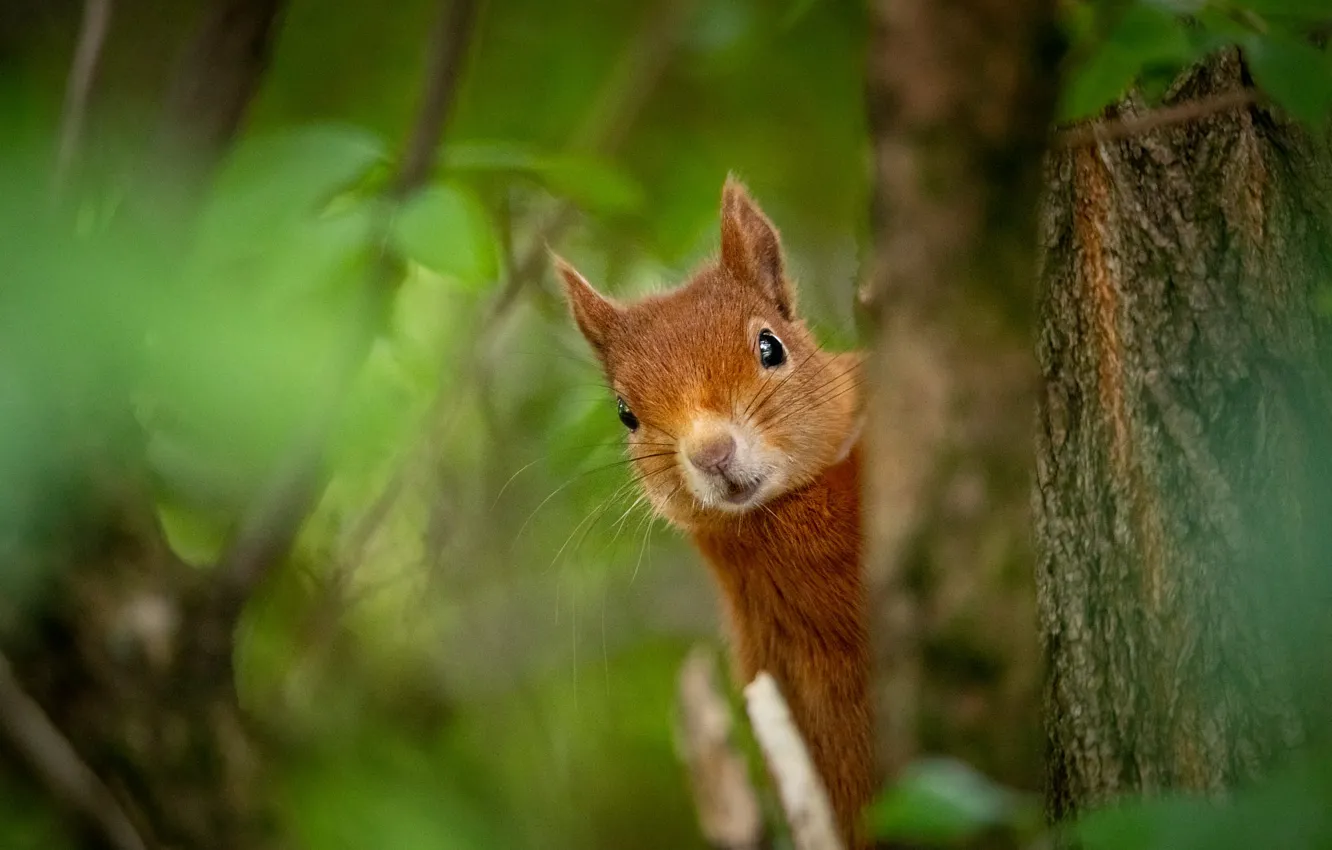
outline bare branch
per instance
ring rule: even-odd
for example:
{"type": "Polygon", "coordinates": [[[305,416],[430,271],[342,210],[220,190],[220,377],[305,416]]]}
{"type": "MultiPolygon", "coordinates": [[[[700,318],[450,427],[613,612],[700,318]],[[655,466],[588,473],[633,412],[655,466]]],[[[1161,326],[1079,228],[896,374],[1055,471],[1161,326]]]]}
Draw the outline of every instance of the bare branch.
{"type": "Polygon", "coordinates": [[[763,824],[757,795],[751,784],[745,762],[732,744],[731,733],[733,723],[729,706],[718,691],[713,654],[699,645],[691,651],[680,671],[678,689],[678,722],[676,734],[677,751],[688,770],[701,830],[706,840],[718,850],[757,850],[762,846],[763,824]]]}
{"type": "Polygon", "coordinates": [[[1220,113],[1257,104],[1260,100],[1258,92],[1251,88],[1226,92],[1206,98],[1148,111],[1143,114],[1111,121],[1095,121],[1059,132],[1055,137],[1055,144],[1061,148],[1069,148],[1122,139],[1141,134],[1163,127],[1185,123],[1220,113]]]}
{"type": "Polygon", "coordinates": [[[0,654],[0,727],[18,752],[27,759],[54,796],[86,818],[115,850],[146,850],[146,845],[129,818],[110,791],[80,757],[73,747],[33,698],[26,693],[17,679],[7,658],[0,654]]]}
{"type": "Polygon", "coordinates": [[[58,195],[66,185],[79,154],[92,86],[109,26],[112,9],[111,0],[85,0],[82,22],[66,86],[54,175],[55,190],[58,195]]]}
{"type": "Polygon", "coordinates": [[[766,672],[760,672],[745,689],[747,708],[751,723],[769,768],[777,783],[782,805],[791,828],[795,850],[842,850],[843,845],[839,837],[826,792],[775,680],[766,672]]]}

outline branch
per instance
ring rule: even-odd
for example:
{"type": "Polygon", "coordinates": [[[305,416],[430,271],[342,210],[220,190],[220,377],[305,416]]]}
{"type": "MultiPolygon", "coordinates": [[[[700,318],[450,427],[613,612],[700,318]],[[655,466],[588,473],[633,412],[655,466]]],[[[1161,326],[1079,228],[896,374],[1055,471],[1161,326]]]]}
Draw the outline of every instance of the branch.
{"type": "MultiPolygon", "coordinates": [[[[199,175],[207,175],[235,136],[269,62],[279,19],[286,0],[215,0],[195,35],[182,53],[166,101],[157,141],[157,158],[171,165],[187,164],[199,175]]],[[[199,185],[192,181],[181,188],[192,189],[199,185]]]]}
{"type": "Polygon", "coordinates": [[[736,751],[731,742],[732,719],[729,707],[718,691],[712,654],[700,645],[691,651],[680,671],[678,687],[678,721],[676,733],[677,751],[689,772],[692,791],[702,833],[707,841],[718,850],[758,850],[762,845],[763,824],[757,795],[750,782],[744,759],[736,751]]]}
{"type": "Polygon", "coordinates": [[[745,689],[747,707],[752,726],[770,770],[777,782],[782,805],[791,828],[795,850],[843,850],[826,792],[774,679],[766,672],[760,672],[745,689]]]}
{"type": "Polygon", "coordinates": [[[0,726],[17,751],[27,759],[54,796],[94,824],[108,844],[116,850],[146,850],[146,844],[111,792],[82,760],[69,742],[18,682],[7,659],[0,653],[0,726]]]}
{"type": "Polygon", "coordinates": [[[111,0],[85,0],[83,16],[77,43],[67,82],[62,110],[61,124],[54,175],[55,190],[58,195],[66,184],[79,153],[91,90],[108,29],[112,9],[111,0]]]}
{"type": "Polygon", "coordinates": [[[1059,132],[1053,141],[1058,148],[1073,148],[1127,138],[1167,126],[1185,123],[1220,113],[1257,104],[1260,100],[1259,93],[1252,89],[1242,89],[1145,112],[1140,115],[1105,122],[1095,121],[1059,132]]]}
{"type": "Polygon", "coordinates": [[[426,83],[418,118],[395,184],[397,197],[404,197],[422,186],[429,177],[436,160],[436,153],[443,135],[443,130],[455,99],[468,41],[472,33],[477,7],[475,0],[454,0],[440,16],[430,38],[433,49],[428,59],[426,83]]]}
{"type": "MultiPolygon", "coordinates": [[[[368,314],[333,367],[334,384],[327,399],[318,408],[287,459],[252,509],[245,515],[233,540],[219,562],[222,602],[227,620],[233,621],[254,588],[289,551],[305,519],[315,503],[324,480],[323,463],[327,442],[337,423],[343,399],[373,341],[376,327],[368,314]]],[[[444,0],[439,27],[434,30],[421,109],[390,197],[399,202],[422,184],[432,170],[459,78],[459,70],[471,36],[476,0],[444,0]]],[[[367,314],[373,313],[394,270],[394,258],[385,247],[372,267],[364,294],[367,314]]]]}

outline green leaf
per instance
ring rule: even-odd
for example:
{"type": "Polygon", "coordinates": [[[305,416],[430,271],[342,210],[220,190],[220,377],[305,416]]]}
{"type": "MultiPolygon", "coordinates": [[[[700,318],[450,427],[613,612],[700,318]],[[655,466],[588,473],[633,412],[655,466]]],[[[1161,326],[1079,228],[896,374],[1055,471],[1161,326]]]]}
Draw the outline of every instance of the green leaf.
{"type": "Polygon", "coordinates": [[[1189,834],[1191,826],[1208,823],[1216,817],[1217,812],[1214,806],[1195,798],[1178,797],[1122,804],[1092,812],[1082,817],[1070,827],[1070,832],[1084,850],[1151,850],[1173,846],[1189,834]]]}
{"type": "Polygon", "coordinates": [[[1107,47],[1098,52],[1089,63],[1074,75],[1062,94],[1060,109],[1060,121],[1069,121],[1090,117],[1121,96],[1132,83],[1140,67],[1133,57],[1119,50],[1107,47]]]}
{"type": "Polygon", "coordinates": [[[1066,828],[1076,843],[1086,850],[1245,850],[1256,847],[1306,848],[1327,847],[1332,839],[1332,817],[1326,803],[1332,788],[1332,778],[1325,753],[1316,752],[1281,769],[1277,774],[1259,783],[1242,788],[1226,800],[1178,795],[1155,799],[1122,802],[1111,807],[1088,813],[1066,828]]]}
{"type": "Polygon", "coordinates": [[[444,183],[427,188],[409,199],[395,217],[393,224],[393,238],[398,248],[405,256],[438,273],[452,278],[472,289],[480,289],[496,279],[498,268],[498,240],[485,210],[473,194],[456,184],[444,183]]]}
{"type": "Polygon", "coordinates": [[[877,800],[869,813],[875,836],[899,841],[944,844],[955,844],[997,827],[1025,828],[1034,820],[1033,807],[1026,798],[993,782],[967,765],[951,759],[932,759],[918,762],[909,767],[900,781],[877,800]]]}
{"type": "Polygon", "coordinates": [[[257,238],[267,241],[278,238],[291,223],[314,215],[320,207],[386,157],[383,141],[370,132],[337,126],[317,126],[247,138],[226,162],[216,180],[204,217],[205,241],[221,247],[247,244],[257,238]]]}
{"type": "Polygon", "coordinates": [[[602,160],[582,155],[541,153],[523,146],[504,142],[471,142],[450,146],[445,157],[445,167],[454,170],[516,172],[538,181],[554,194],[562,196],[594,212],[608,214],[622,214],[637,211],[644,204],[644,194],[640,185],[621,170],[602,160]]]}
{"type": "Polygon", "coordinates": [[[222,553],[227,541],[228,534],[222,524],[171,504],[162,503],[157,506],[158,517],[164,535],[170,548],[183,562],[196,567],[205,567],[214,564],[222,553]]]}
{"type": "Polygon", "coordinates": [[[1316,128],[1324,128],[1332,108],[1332,62],[1328,55],[1297,39],[1271,34],[1263,37],[1254,36],[1246,43],[1246,56],[1255,80],[1263,91],[1294,117],[1316,128]]]}
{"type": "Polygon", "coordinates": [[[1198,49],[1172,10],[1147,2],[1138,2],[1127,8],[1109,35],[1082,68],[1076,70],[1062,96],[1059,119],[1066,121],[1092,116],[1124,93],[1145,68],[1162,65],[1179,66],[1195,59],[1198,49]]]}
{"type": "Polygon", "coordinates": [[[449,144],[443,156],[443,165],[446,170],[481,171],[530,171],[537,167],[539,156],[530,148],[519,144],[499,141],[474,141],[449,144]]]}
{"type": "Polygon", "coordinates": [[[292,298],[320,291],[327,287],[349,281],[354,285],[363,285],[363,276],[349,274],[370,250],[376,212],[372,204],[363,202],[350,208],[293,223],[285,242],[265,260],[265,274],[272,283],[268,290],[276,298],[292,298]]]}
{"type": "Polygon", "coordinates": [[[218,189],[227,190],[241,184],[251,185],[281,175],[290,188],[300,185],[319,191],[344,184],[365,172],[372,164],[385,158],[385,145],[380,137],[363,129],[338,125],[313,125],[296,129],[253,136],[243,141],[226,163],[218,179],[218,189]]]}
{"type": "Polygon", "coordinates": [[[1126,9],[1112,33],[1109,42],[1126,53],[1136,58],[1142,63],[1164,60],[1178,60],[1188,58],[1190,54],[1189,39],[1177,13],[1173,9],[1150,2],[1139,2],[1126,9]]]}

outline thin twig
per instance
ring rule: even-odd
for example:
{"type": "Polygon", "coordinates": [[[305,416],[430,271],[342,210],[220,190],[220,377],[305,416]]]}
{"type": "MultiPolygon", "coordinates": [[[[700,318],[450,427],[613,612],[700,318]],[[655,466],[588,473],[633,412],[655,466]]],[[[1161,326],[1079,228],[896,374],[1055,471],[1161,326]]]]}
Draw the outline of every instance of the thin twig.
{"type": "Polygon", "coordinates": [[[55,192],[58,196],[66,185],[79,154],[91,91],[108,30],[112,9],[111,0],[85,0],[83,17],[65,91],[54,175],[55,192]]]}
{"type": "Polygon", "coordinates": [[[146,850],[146,844],[111,792],[81,758],[70,743],[18,681],[7,658],[0,654],[0,726],[16,750],[27,759],[55,797],[79,813],[95,826],[109,845],[117,850],[146,850]]]}
{"type": "Polygon", "coordinates": [[[744,691],[748,712],[754,732],[769,768],[777,783],[781,802],[791,828],[795,850],[842,850],[843,846],[839,837],[826,792],[775,681],[768,672],[760,672],[744,691]]]}
{"type": "MultiPolygon", "coordinates": [[[[323,463],[328,440],[339,418],[341,405],[375,334],[373,317],[361,315],[359,329],[334,365],[333,387],[295,443],[295,447],[262,496],[244,518],[220,562],[222,604],[230,608],[229,616],[235,616],[253,589],[292,546],[300,528],[316,500],[324,478],[323,463]]],[[[429,176],[445,127],[475,19],[475,0],[444,0],[439,27],[434,30],[424,100],[391,195],[399,202],[421,186],[429,176]]],[[[385,280],[392,276],[395,263],[385,244],[370,272],[364,295],[368,313],[381,300],[385,280]]]]}
{"type": "Polygon", "coordinates": [[[1056,147],[1071,148],[1127,138],[1167,126],[1180,124],[1228,111],[1253,105],[1259,102],[1259,93],[1252,89],[1243,89],[1149,111],[1139,115],[1106,122],[1092,122],[1059,132],[1054,139],[1056,147]]]}
{"type": "Polygon", "coordinates": [[[688,769],[695,806],[704,838],[717,850],[757,850],[762,846],[763,824],[757,795],[751,783],[744,760],[734,747],[731,738],[733,723],[729,706],[718,691],[713,654],[700,645],[691,651],[680,671],[678,687],[678,722],[676,736],[677,751],[688,769]]]}

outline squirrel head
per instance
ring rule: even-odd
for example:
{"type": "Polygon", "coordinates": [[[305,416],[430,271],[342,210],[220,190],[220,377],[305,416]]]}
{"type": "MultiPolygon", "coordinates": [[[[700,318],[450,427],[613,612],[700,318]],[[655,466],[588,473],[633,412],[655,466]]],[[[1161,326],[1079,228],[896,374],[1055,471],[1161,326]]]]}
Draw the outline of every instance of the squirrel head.
{"type": "Polygon", "coordinates": [[[596,354],[615,393],[636,475],[657,512],[682,527],[692,529],[722,523],[765,505],[815,480],[827,468],[847,455],[854,438],[859,370],[857,355],[823,352],[796,311],[795,291],[786,277],[779,233],[738,180],[728,177],[722,195],[720,254],[673,291],[621,304],[598,293],[577,270],[559,257],[554,257],[575,322],[596,354]]]}

